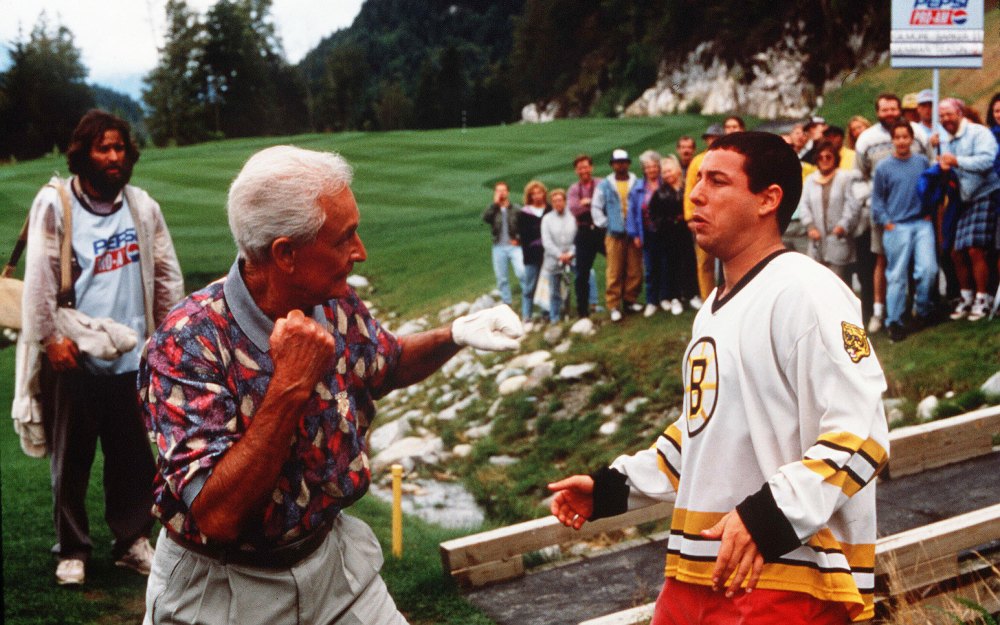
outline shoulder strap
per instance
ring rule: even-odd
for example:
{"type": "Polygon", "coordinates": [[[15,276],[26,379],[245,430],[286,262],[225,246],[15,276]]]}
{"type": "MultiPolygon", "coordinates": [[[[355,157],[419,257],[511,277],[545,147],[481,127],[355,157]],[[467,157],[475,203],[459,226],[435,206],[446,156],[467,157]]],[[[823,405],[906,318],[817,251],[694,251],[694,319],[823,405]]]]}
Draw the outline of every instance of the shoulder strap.
{"type": "Polygon", "coordinates": [[[17,265],[26,245],[28,229],[30,217],[30,213],[26,217],[17,240],[12,251],[8,262],[0,274],[4,278],[12,277],[17,265]]]}
{"type": "MultiPolygon", "coordinates": [[[[139,206],[136,200],[134,189],[131,185],[126,185],[123,189],[124,197],[133,220],[140,243],[140,271],[140,280],[142,285],[143,299],[146,323],[147,335],[152,334],[156,327],[153,314],[154,308],[152,284],[146,284],[149,279],[144,268],[150,261],[155,262],[153,258],[154,251],[151,238],[152,234],[147,232],[143,226],[139,213],[139,206]]],[[[154,277],[151,282],[156,282],[154,277]]]]}
{"type": "Polygon", "coordinates": [[[60,287],[57,299],[61,307],[75,307],[75,301],[71,270],[72,244],[72,215],[71,210],[72,202],[67,187],[58,176],[54,176],[48,184],[55,188],[59,194],[63,215],[63,235],[60,248],[60,287]]]}

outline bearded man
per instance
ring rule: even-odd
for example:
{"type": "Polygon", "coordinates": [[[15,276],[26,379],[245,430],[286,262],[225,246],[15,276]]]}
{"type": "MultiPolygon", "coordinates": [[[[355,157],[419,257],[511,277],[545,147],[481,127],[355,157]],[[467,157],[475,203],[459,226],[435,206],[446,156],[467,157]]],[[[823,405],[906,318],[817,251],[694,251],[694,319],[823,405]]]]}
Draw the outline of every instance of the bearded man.
{"type": "Polygon", "coordinates": [[[114,538],[112,553],[116,565],[148,575],[153,551],[148,539],[152,528],[153,478],[156,469],[138,403],[135,381],[144,340],[183,294],[183,280],[170,236],[158,204],[143,190],[127,185],[139,156],[126,121],[102,111],[90,110],[75,128],[66,156],[73,177],[66,181],[55,177],[36,195],[30,214],[23,309],[23,333],[29,350],[41,351],[38,394],[51,465],[57,557],[56,582],[61,585],[82,585],[92,548],[85,498],[98,438],[104,454],[103,478],[105,517],[114,538]],[[115,321],[116,332],[135,333],[134,347],[96,357],[58,321],[59,309],[73,309],[99,324],[115,321]],[[68,284],[63,283],[62,259],[68,260],[68,284]]]}

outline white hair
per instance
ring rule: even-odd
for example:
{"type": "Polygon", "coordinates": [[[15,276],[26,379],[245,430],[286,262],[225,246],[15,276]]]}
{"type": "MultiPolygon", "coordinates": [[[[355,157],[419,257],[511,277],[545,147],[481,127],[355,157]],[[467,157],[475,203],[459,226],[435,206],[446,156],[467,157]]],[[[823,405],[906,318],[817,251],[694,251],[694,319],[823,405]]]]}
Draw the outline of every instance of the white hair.
{"type": "Polygon", "coordinates": [[[647,163],[653,162],[659,167],[662,156],[657,151],[651,150],[645,150],[639,157],[640,163],[644,165],[647,163]]]}
{"type": "Polygon", "coordinates": [[[267,148],[251,156],[230,186],[227,204],[228,222],[241,256],[247,260],[258,261],[267,259],[272,241],[280,237],[288,237],[295,244],[305,244],[314,240],[325,219],[325,213],[318,203],[320,196],[335,195],[350,185],[353,175],[352,169],[343,157],[334,153],[313,151],[285,145],[267,148]]]}

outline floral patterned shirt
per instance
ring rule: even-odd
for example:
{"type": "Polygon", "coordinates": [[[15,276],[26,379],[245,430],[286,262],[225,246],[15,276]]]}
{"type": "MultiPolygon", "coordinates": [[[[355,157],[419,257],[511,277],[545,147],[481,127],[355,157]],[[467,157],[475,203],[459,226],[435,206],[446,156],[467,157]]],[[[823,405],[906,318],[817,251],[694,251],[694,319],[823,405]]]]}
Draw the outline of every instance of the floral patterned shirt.
{"type": "MultiPolygon", "coordinates": [[[[274,325],[255,304],[243,281],[237,261],[227,277],[189,296],[174,308],[150,340],[139,370],[139,387],[147,427],[154,436],[159,453],[153,513],[170,531],[192,542],[207,543],[189,509],[217,463],[246,432],[269,387],[274,368],[269,351],[269,337],[274,325]]],[[[267,549],[293,542],[330,520],[365,493],[371,480],[365,435],[375,414],[374,399],[382,394],[385,381],[397,365],[401,349],[397,339],[375,321],[353,289],[348,296],[316,306],[311,315],[335,337],[335,354],[331,369],[318,384],[290,445],[289,453],[269,501],[256,520],[248,524],[238,542],[244,547],[267,549]]]]}

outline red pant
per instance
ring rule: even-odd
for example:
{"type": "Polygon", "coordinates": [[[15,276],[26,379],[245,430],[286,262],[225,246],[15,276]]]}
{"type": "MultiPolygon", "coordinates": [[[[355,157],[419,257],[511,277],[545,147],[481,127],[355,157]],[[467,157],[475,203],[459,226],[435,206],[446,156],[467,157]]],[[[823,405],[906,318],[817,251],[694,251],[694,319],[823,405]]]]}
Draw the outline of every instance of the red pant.
{"type": "Polygon", "coordinates": [[[710,587],[681,582],[668,578],[657,600],[652,625],[843,625],[850,620],[844,605],[839,603],[823,601],[804,593],[756,588],[752,593],[740,591],[731,599],[725,598],[725,590],[713,591],[710,587]]]}

